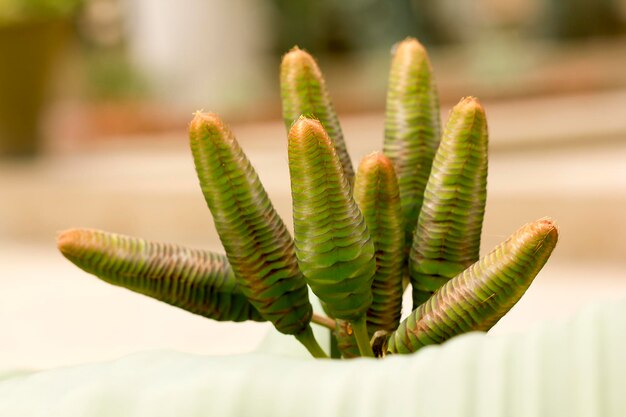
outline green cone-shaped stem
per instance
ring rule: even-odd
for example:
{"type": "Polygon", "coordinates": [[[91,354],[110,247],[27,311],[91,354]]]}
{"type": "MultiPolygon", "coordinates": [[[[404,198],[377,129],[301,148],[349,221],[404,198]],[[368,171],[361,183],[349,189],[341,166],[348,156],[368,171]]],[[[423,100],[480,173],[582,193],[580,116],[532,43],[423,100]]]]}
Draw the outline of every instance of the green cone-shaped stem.
{"type": "Polygon", "coordinates": [[[558,234],[555,224],[549,219],[541,219],[522,227],[490,253],[444,285],[430,299],[415,310],[401,323],[399,327],[389,338],[387,352],[392,353],[409,353],[431,344],[439,344],[452,337],[470,331],[487,331],[520,299],[549,257],[557,242],[558,234]]]}
{"type": "Polygon", "coordinates": [[[298,267],[292,238],[271,203],[256,173],[228,127],[216,115],[208,113],[197,113],[189,127],[190,141],[196,169],[204,197],[213,215],[215,225],[237,280],[243,292],[264,318],[272,322],[280,332],[288,334],[299,334],[308,328],[312,313],[312,308],[309,302],[306,284],[298,267]]]}
{"type": "Polygon", "coordinates": [[[191,249],[171,244],[156,242],[90,229],[72,229],[62,232],[58,237],[58,246],[63,255],[80,268],[111,284],[123,287],[197,314],[219,321],[243,321],[248,320],[265,321],[242,293],[225,256],[201,250],[191,249]]]}
{"type": "Polygon", "coordinates": [[[301,115],[318,119],[322,124],[335,147],[348,182],[352,185],[354,180],[354,172],[350,157],[347,151],[339,121],[328,93],[322,73],[313,57],[308,52],[295,47],[283,57],[280,70],[280,80],[283,114],[283,119],[288,130],[301,115]]]}
{"type": "Polygon", "coordinates": [[[413,307],[416,308],[430,297],[442,285],[474,262],[479,258],[480,237],[485,209],[488,156],[488,142],[487,125],[484,110],[474,97],[463,98],[452,110],[433,163],[431,173],[424,195],[424,200],[409,255],[409,269],[413,291],[413,307]]]}
{"type": "Polygon", "coordinates": [[[396,46],[391,65],[386,105],[385,126],[384,154],[392,160],[396,170],[405,222],[406,238],[409,246],[422,204],[422,196],[428,179],[431,166],[440,138],[440,121],[439,102],[431,66],[426,50],[418,41],[412,38],[407,38],[396,46]]]}
{"type": "Polygon", "coordinates": [[[404,268],[405,237],[398,185],[393,165],[389,159],[381,153],[375,152],[363,158],[360,164],[356,176],[354,191],[354,197],[364,217],[375,247],[376,271],[372,285],[372,291],[373,301],[367,313],[367,327],[370,337],[378,330],[385,330],[390,332],[396,329],[400,321],[402,302],[402,280],[404,268]]]}
{"type": "Polygon", "coordinates": [[[374,246],[362,215],[351,194],[351,189],[344,175],[334,147],[319,121],[301,117],[290,130],[288,151],[291,182],[296,252],[299,264],[308,284],[335,318],[351,320],[363,317],[372,302],[371,285],[375,270],[374,246]]]}

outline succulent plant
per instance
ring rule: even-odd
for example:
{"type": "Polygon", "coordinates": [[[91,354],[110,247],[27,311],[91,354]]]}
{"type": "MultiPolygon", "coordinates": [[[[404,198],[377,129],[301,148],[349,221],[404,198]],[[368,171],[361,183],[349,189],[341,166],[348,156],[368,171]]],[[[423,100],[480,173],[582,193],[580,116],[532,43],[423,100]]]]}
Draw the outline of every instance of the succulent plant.
{"type": "Polygon", "coordinates": [[[558,233],[554,222],[545,217],[522,227],[486,256],[479,260],[480,237],[486,200],[488,133],[484,109],[475,97],[464,97],[452,110],[441,135],[438,99],[428,55],[420,42],[409,38],[398,44],[393,55],[389,83],[383,152],[375,152],[362,159],[355,175],[341,129],[320,69],[312,55],[295,47],[283,57],[280,74],[283,112],[287,132],[294,228],[293,238],[273,207],[255,171],[227,125],[216,114],[197,112],[189,127],[190,144],[200,185],[225,250],[224,255],[88,229],[73,229],[60,233],[57,244],[64,256],[84,270],[112,284],[121,286],[215,320],[238,321],[270,321],[278,331],[295,336],[315,357],[327,357],[312,333],[310,322],[330,328],[337,348],[332,357],[379,356],[414,352],[424,346],[442,342],[464,332],[490,329],[522,296],[555,247],[558,233]],[[409,281],[412,288],[413,312],[400,322],[403,291],[409,281]],[[313,313],[308,293],[309,287],[321,302],[327,316],[313,313]]]}

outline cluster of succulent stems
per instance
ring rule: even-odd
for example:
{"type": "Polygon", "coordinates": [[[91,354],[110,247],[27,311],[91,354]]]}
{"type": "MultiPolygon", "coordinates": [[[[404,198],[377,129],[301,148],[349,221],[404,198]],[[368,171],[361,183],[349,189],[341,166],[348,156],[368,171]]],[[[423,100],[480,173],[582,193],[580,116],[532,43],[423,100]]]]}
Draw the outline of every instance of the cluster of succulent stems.
{"type": "Polygon", "coordinates": [[[270,321],[280,333],[293,335],[316,358],[329,357],[313,335],[311,322],[331,329],[331,357],[371,357],[414,352],[426,345],[439,344],[460,333],[488,330],[520,299],[554,249],[558,235],[554,222],[545,218],[526,224],[484,257],[479,257],[480,238],[485,209],[488,159],[488,133],[485,111],[476,98],[465,97],[452,109],[442,130],[440,123],[439,103],[431,65],[425,49],[417,40],[408,38],[395,46],[390,71],[382,151],[367,155],[354,170],[322,73],[312,55],[296,47],[283,56],[280,71],[283,116],[286,129],[293,212],[293,237],[275,210],[258,176],[229,127],[214,113],[196,112],[189,126],[190,144],[202,193],[212,214],[225,255],[89,229],[73,229],[61,233],[57,241],[62,254],[78,266],[112,284],[122,286],[217,321],[270,321]],[[401,322],[402,296],[410,284],[414,310],[401,322]],[[309,287],[321,302],[325,314],[314,313],[309,298],[309,287]]]}

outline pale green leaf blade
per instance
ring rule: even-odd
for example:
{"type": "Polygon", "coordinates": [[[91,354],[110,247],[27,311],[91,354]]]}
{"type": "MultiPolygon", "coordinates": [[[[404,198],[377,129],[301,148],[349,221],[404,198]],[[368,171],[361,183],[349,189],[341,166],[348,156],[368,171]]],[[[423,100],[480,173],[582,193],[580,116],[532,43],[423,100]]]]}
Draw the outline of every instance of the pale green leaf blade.
{"type": "Polygon", "coordinates": [[[520,333],[492,336],[476,333],[457,338],[441,346],[425,349],[413,355],[394,355],[383,360],[317,361],[306,358],[293,339],[271,331],[265,352],[214,356],[165,351],[136,353],[115,360],[47,370],[5,378],[7,371],[0,370],[0,416],[38,417],[50,415],[53,409],[56,416],[140,417],[193,416],[246,417],[311,417],[375,417],[382,416],[405,417],[623,417],[626,406],[624,391],[626,384],[626,298],[618,301],[597,300],[568,319],[543,321],[520,333]]]}

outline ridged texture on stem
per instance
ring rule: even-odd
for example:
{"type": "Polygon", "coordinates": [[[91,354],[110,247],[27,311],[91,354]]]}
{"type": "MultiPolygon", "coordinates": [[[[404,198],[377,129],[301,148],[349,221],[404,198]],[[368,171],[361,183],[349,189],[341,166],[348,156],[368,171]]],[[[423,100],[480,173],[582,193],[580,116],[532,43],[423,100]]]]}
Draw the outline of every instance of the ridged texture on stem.
{"type": "Polygon", "coordinates": [[[225,256],[201,250],[191,249],[171,244],[149,241],[122,235],[87,229],[72,229],[62,232],[58,237],[58,247],[65,257],[80,268],[111,284],[123,287],[197,314],[219,321],[243,321],[248,320],[265,321],[242,293],[225,256]]]}
{"type": "Polygon", "coordinates": [[[411,313],[388,339],[388,353],[412,353],[425,345],[438,344],[457,335],[471,331],[487,331],[520,299],[549,257],[557,242],[558,234],[555,224],[549,219],[540,219],[521,228],[487,255],[447,283],[426,302],[411,313]]]}
{"type": "Polygon", "coordinates": [[[336,328],[333,333],[337,340],[337,346],[341,354],[342,358],[349,359],[359,357],[361,356],[359,350],[352,328],[349,322],[345,320],[337,319],[336,322],[336,328]]]}
{"type": "Polygon", "coordinates": [[[364,217],[375,247],[376,271],[372,285],[372,291],[373,301],[367,313],[367,322],[368,332],[370,336],[378,330],[392,331],[396,329],[400,320],[402,303],[402,281],[404,266],[405,238],[397,179],[392,162],[381,153],[375,152],[362,159],[356,175],[354,191],[354,197],[364,217]]]}
{"type": "Polygon", "coordinates": [[[426,50],[418,41],[412,38],[407,38],[396,46],[391,65],[386,105],[384,154],[391,159],[395,167],[398,179],[403,212],[405,220],[406,239],[409,246],[422,204],[423,193],[428,179],[431,166],[440,138],[440,121],[439,102],[432,70],[426,50]]]}
{"type": "Polygon", "coordinates": [[[309,324],[313,309],[309,302],[306,284],[298,267],[292,238],[271,203],[256,173],[229,129],[215,114],[197,112],[189,128],[191,147],[199,180],[206,202],[213,215],[215,225],[237,280],[244,293],[264,318],[272,322],[281,333],[297,334],[305,330],[309,324]]]}
{"type": "Polygon", "coordinates": [[[290,130],[288,151],[291,182],[296,251],[300,267],[311,289],[324,303],[335,318],[350,320],[363,317],[372,302],[371,286],[376,267],[373,244],[364,219],[353,198],[335,149],[319,121],[301,117],[290,130]]]}
{"type": "Polygon", "coordinates": [[[474,97],[463,98],[452,110],[433,163],[431,173],[424,194],[424,200],[409,255],[409,269],[413,291],[413,309],[428,299],[442,285],[474,262],[479,258],[480,238],[485,208],[488,159],[488,142],[487,125],[484,110],[474,97]]]}
{"type": "Polygon", "coordinates": [[[283,114],[284,121],[288,131],[294,122],[302,115],[318,119],[322,124],[335,147],[348,182],[352,185],[354,180],[354,172],[350,157],[347,151],[339,121],[331,101],[322,73],[313,57],[308,52],[295,47],[283,57],[280,70],[280,80],[283,114]]]}

